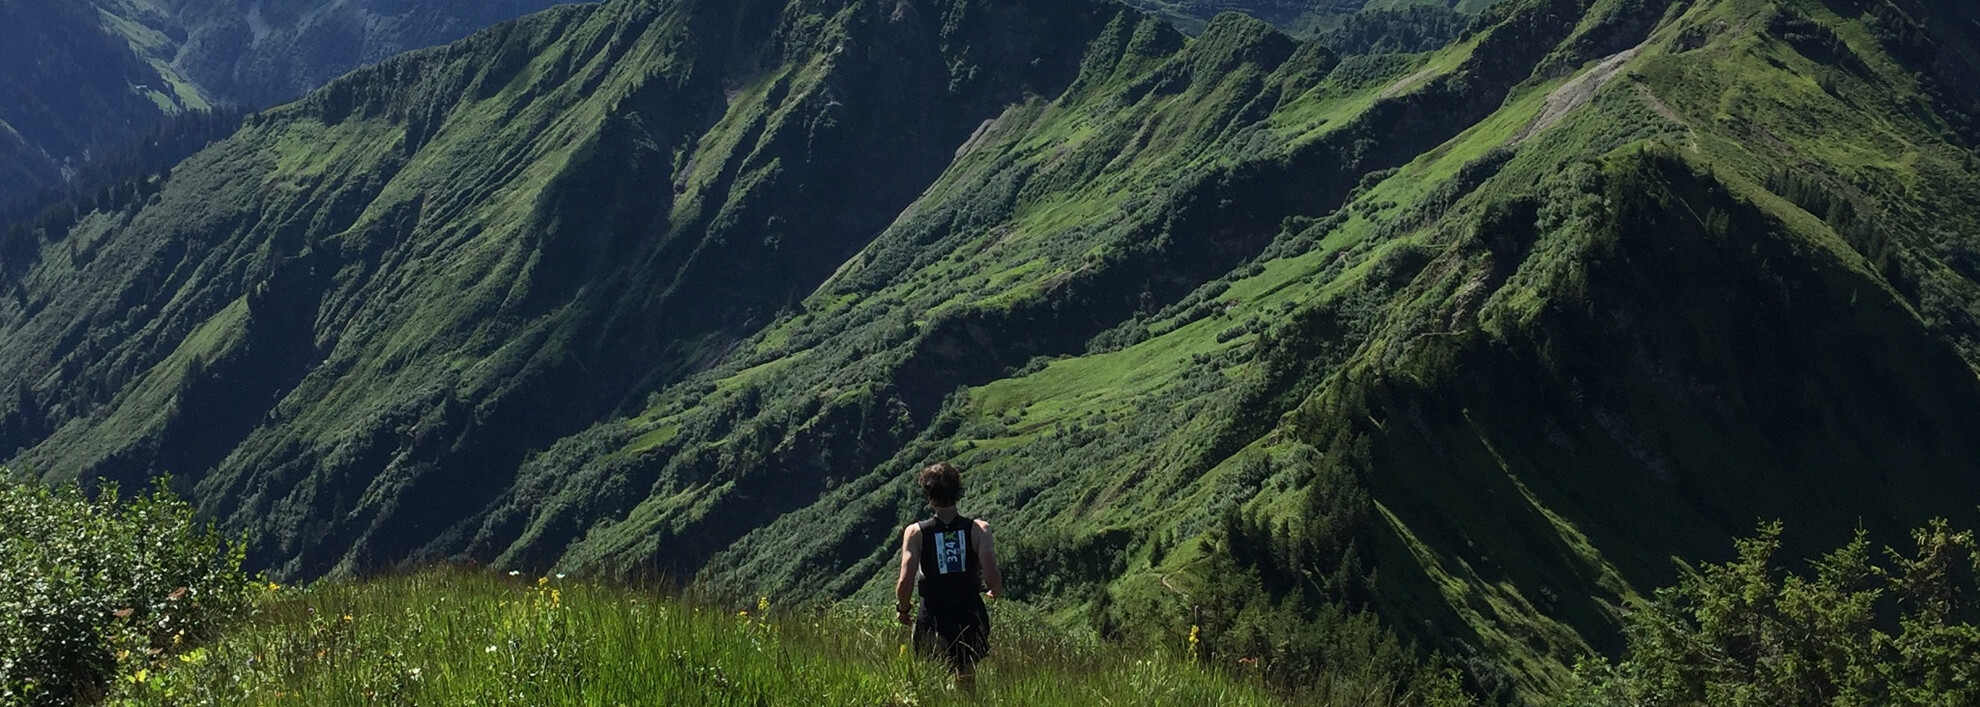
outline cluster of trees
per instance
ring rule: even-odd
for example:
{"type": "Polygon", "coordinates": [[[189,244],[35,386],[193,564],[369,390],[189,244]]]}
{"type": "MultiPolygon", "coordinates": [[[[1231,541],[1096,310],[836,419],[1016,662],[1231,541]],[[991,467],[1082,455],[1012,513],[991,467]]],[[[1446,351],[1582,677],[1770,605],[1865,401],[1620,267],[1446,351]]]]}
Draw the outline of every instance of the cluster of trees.
{"type": "Polygon", "coordinates": [[[1920,77],[1919,89],[1933,101],[1939,113],[1967,146],[1980,145],[1980,88],[1975,87],[1976,79],[1980,79],[1980,68],[1974,65],[1973,58],[1952,46],[1972,38],[1959,27],[1974,22],[1972,11],[1961,4],[1943,4],[1885,0],[1860,3],[1866,25],[1891,56],[1920,77]],[[1920,16],[1934,19],[1932,24],[1918,21],[1920,16]],[[1902,2],[1908,7],[1900,8],[1895,2],[1902,2]],[[1962,14],[1966,17],[1952,17],[1947,14],[1962,14]]]}
{"type": "Polygon", "coordinates": [[[218,140],[232,135],[239,127],[247,111],[237,108],[187,112],[168,118],[125,147],[82,164],[72,178],[62,186],[45,188],[31,198],[0,205],[0,273],[18,272],[32,261],[41,242],[59,240],[85,215],[95,212],[133,211],[159,192],[174,166],[218,140]]]}
{"type": "Polygon", "coordinates": [[[1737,560],[1695,568],[1684,564],[1680,581],[1632,611],[1628,624],[1629,657],[1616,665],[1594,660],[1577,668],[1583,682],[1565,702],[1576,705],[1698,705],[1779,707],[1809,705],[1980,705],[1980,584],[1980,560],[1973,530],[1955,530],[1941,519],[1913,532],[1916,549],[1910,554],[1886,547],[1881,563],[1864,535],[1813,563],[1806,573],[1787,572],[1776,563],[1782,527],[1778,522],[1762,525],[1756,537],[1739,541],[1737,560]]]}
{"type": "Polygon", "coordinates": [[[1279,516],[1234,508],[1226,512],[1220,525],[1201,538],[1202,556],[1168,584],[1189,606],[1171,608],[1166,628],[1195,658],[1256,674],[1273,687],[1327,704],[1468,705],[1477,704],[1445,656],[1424,656],[1387,626],[1373,606],[1375,573],[1368,544],[1376,518],[1373,502],[1354,471],[1370,459],[1366,439],[1342,439],[1327,452],[1303,446],[1278,459],[1254,458],[1240,476],[1258,480],[1281,474],[1307,481],[1294,513],[1279,516]]]}
{"type": "Polygon", "coordinates": [[[1339,25],[1318,35],[1316,39],[1337,53],[1346,55],[1396,53],[1415,53],[1435,50],[1447,45],[1469,26],[1472,18],[1449,7],[1438,4],[1419,4],[1393,9],[1372,9],[1345,16],[1339,25]]]}
{"type": "Polygon", "coordinates": [[[1895,282],[1907,279],[1894,270],[1893,244],[1889,230],[1872,216],[1864,214],[1853,201],[1837,193],[1824,179],[1800,170],[1782,168],[1770,173],[1763,182],[1766,188],[1826,222],[1853,247],[1895,282]]]}

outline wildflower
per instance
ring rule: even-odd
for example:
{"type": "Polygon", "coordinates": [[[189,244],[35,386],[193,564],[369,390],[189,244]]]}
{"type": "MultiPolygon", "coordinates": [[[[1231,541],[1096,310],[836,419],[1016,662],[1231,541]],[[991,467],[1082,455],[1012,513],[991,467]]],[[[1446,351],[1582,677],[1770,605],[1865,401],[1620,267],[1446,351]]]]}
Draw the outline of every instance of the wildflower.
{"type": "Polygon", "coordinates": [[[1200,627],[1196,625],[1192,625],[1187,640],[1189,649],[1193,658],[1197,653],[1200,641],[1200,627]]]}
{"type": "Polygon", "coordinates": [[[767,596],[760,596],[756,605],[759,613],[767,613],[769,609],[769,604],[767,596]]]}
{"type": "Polygon", "coordinates": [[[540,577],[537,583],[538,587],[542,587],[546,585],[549,581],[549,577],[540,577]]]}
{"type": "Polygon", "coordinates": [[[565,579],[567,575],[564,573],[555,573],[555,578],[560,580],[565,579]]]}
{"type": "Polygon", "coordinates": [[[498,650],[497,646],[493,645],[489,645],[484,649],[484,653],[490,654],[494,653],[498,650]]]}
{"type": "Polygon", "coordinates": [[[275,582],[271,582],[266,586],[270,592],[275,592],[281,590],[281,585],[275,582]]]}
{"type": "Polygon", "coordinates": [[[351,622],[355,619],[351,614],[347,613],[342,615],[342,620],[345,622],[351,622]]]}
{"type": "Polygon", "coordinates": [[[512,570],[507,573],[509,577],[518,577],[521,573],[517,570],[512,570]]]}

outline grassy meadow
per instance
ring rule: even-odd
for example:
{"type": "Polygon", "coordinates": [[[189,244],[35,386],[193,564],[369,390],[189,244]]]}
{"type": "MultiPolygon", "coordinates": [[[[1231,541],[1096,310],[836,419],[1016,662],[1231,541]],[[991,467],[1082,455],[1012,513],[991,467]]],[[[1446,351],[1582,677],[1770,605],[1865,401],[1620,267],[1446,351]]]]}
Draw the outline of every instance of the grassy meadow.
{"type": "Polygon", "coordinates": [[[263,584],[251,612],[215,641],[122,676],[110,705],[253,704],[368,705],[924,705],[969,704],[1054,705],[1153,704],[1194,705],[1389,704],[1405,696],[1394,694],[1347,694],[1323,683],[1293,695],[1269,690],[1244,674],[1246,665],[1214,666],[1190,660],[1188,645],[1153,651],[1133,650],[1055,629],[1026,605],[993,601],[994,655],[980,666],[976,695],[957,694],[941,666],[916,656],[908,646],[908,629],[890,622],[887,608],[840,605],[783,608],[767,597],[742,607],[568,578],[503,576],[469,570],[442,569],[354,582],[330,582],[300,589],[263,584]]]}
{"type": "Polygon", "coordinates": [[[1455,673],[1370,662],[1296,681],[1272,680],[1269,655],[1217,650],[1211,625],[1173,641],[1107,641],[1023,602],[992,601],[993,655],[980,666],[975,694],[957,693],[945,668],[909,649],[910,630],[893,622],[890,607],[749,597],[651,582],[644,585],[463,567],[443,567],[289,587],[242,571],[244,542],[222,533],[171,492],[169,478],[145,494],[127,495],[108,484],[92,489],[41,484],[0,470],[0,574],[0,707],[70,707],[76,705],[927,705],[950,704],[1091,705],[1467,704],[1455,673]]]}
{"type": "MultiPolygon", "coordinates": [[[[1293,680],[1273,679],[1273,655],[1216,649],[1215,628],[1194,626],[1175,644],[1112,641],[1064,627],[1029,604],[992,601],[993,649],[971,694],[951,689],[946,670],[910,649],[908,629],[891,622],[886,608],[849,602],[782,604],[767,596],[739,602],[692,591],[451,566],[292,588],[242,574],[240,546],[204,523],[163,484],[144,496],[17,483],[0,472],[0,568],[0,706],[271,705],[1240,705],[1473,705],[1454,671],[1355,650],[1355,631],[1336,627],[1322,643],[1291,634],[1269,649],[1351,656],[1293,680]]],[[[1567,691],[1527,703],[1581,707],[1617,705],[1980,705],[1980,582],[1980,543],[1973,532],[1936,521],[1913,532],[1916,551],[1874,551],[1865,534],[1799,572],[1779,563],[1781,524],[1763,524],[1757,537],[1738,542],[1738,562],[1683,567],[1684,579],[1632,607],[1627,659],[1583,658],[1567,691]]]]}

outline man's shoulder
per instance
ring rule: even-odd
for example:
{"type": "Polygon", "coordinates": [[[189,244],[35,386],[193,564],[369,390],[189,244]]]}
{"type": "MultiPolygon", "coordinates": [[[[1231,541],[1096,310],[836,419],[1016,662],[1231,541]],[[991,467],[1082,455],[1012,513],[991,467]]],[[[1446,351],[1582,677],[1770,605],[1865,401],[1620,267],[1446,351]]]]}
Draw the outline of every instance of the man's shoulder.
{"type": "Polygon", "coordinates": [[[974,519],[974,524],[977,530],[984,532],[990,532],[990,525],[986,520],[979,518],[974,519]]]}

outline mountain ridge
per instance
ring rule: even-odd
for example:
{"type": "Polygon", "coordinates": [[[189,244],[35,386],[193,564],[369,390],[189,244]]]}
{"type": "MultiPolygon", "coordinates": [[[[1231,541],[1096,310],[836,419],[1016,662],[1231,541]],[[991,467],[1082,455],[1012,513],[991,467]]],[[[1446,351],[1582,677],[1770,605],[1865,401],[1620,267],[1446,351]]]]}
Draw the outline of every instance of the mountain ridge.
{"type": "Polygon", "coordinates": [[[475,29],[551,6],[547,0],[500,0],[496,2],[437,2],[266,0],[246,5],[179,0],[97,0],[44,6],[12,1],[2,8],[9,58],[24,69],[0,82],[0,97],[8,107],[0,113],[0,137],[9,156],[9,173],[0,174],[0,209],[35,200],[52,203],[65,188],[97,189],[81,177],[113,154],[130,149],[154,127],[194,111],[258,109],[295,99],[346,72],[402,51],[452,41],[475,29]]]}
{"type": "Polygon", "coordinates": [[[1969,430],[1980,402],[1975,170],[1956,84],[1974,49],[1905,2],[1522,0],[1489,8],[1451,46],[1421,54],[1342,55],[1238,15],[1219,16],[1194,37],[1109,2],[619,2],[544,13],[342,78],[178,166],[151,202],[87,216],[4,291],[0,429],[24,448],[10,463],[56,478],[134,479],[174,470],[205,510],[257,534],[253,557],[287,575],[351,574],[424,558],[470,558],[505,567],[671,572],[723,587],[800,599],[884,594],[892,528],[920,514],[902,479],[922,462],[953,457],[970,471],[971,508],[1004,528],[1014,585],[1108,631],[1168,641],[1198,629],[1217,650],[1240,650],[1256,612],[1377,611],[1396,632],[1455,659],[1482,693],[1532,701],[1558,688],[1577,655],[1618,649],[1621,606],[1672,577],[1671,556],[1713,558],[1760,517],[1786,517],[1789,547],[1833,547],[1856,528],[1895,538],[1934,514],[1967,520],[1980,493],[1969,430]]]}

